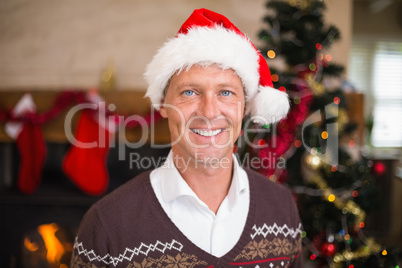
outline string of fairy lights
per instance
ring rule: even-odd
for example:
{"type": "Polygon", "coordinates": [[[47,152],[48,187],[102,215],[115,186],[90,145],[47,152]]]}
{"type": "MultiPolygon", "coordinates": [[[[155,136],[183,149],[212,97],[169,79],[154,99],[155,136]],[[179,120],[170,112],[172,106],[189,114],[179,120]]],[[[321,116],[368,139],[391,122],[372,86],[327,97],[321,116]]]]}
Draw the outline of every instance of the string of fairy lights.
{"type": "MultiPolygon", "coordinates": [[[[346,201],[339,198],[335,190],[329,187],[321,175],[315,174],[310,181],[320,189],[321,197],[325,200],[333,204],[337,208],[341,210],[344,215],[350,213],[355,216],[354,225],[356,232],[365,245],[352,252],[349,246],[352,242],[352,239],[348,232],[348,226],[346,222],[346,217],[343,217],[342,222],[343,230],[338,234],[344,237],[347,249],[342,252],[336,253],[333,257],[333,262],[331,266],[335,268],[342,267],[342,262],[349,262],[361,258],[367,257],[373,254],[377,254],[381,252],[382,255],[387,255],[387,251],[383,248],[371,238],[366,238],[361,229],[365,227],[365,218],[366,216],[365,211],[360,208],[360,206],[350,199],[346,201]]],[[[311,169],[316,170],[322,167],[323,163],[317,155],[312,157],[311,153],[306,159],[306,163],[311,169]]],[[[313,250],[310,259],[314,260],[317,256],[318,250],[313,250]]],[[[353,197],[357,197],[358,193],[355,189],[351,191],[353,197]]],[[[349,264],[349,268],[354,268],[353,264],[349,264]]],[[[306,232],[301,235],[306,237],[306,232]]],[[[304,192],[308,194],[308,191],[304,192]]]]}

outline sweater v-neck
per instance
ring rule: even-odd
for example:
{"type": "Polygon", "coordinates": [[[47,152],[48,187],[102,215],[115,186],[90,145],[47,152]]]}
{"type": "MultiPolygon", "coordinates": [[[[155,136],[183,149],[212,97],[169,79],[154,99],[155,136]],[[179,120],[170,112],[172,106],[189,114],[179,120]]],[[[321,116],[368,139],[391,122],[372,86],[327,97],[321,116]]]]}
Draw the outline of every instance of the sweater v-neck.
{"type": "Polygon", "coordinates": [[[164,226],[171,235],[179,240],[189,252],[196,253],[201,259],[206,261],[210,266],[207,267],[218,267],[221,265],[228,265],[246,246],[250,239],[250,235],[252,232],[252,227],[255,221],[257,201],[256,203],[255,185],[250,173],[246,170],[248,178],[250,193],[249,209],[245,225],[239,239],[233,248],[221,257],[217,257],[205,251],[196,245],[186,237],[172,221],[168,216],[157,199],[152,187],[149,176],[144,182],[145,189],[149,194],[147,195],[155,209],[155,213],[154,213],[159,220],[164,223],[164,226]]]}

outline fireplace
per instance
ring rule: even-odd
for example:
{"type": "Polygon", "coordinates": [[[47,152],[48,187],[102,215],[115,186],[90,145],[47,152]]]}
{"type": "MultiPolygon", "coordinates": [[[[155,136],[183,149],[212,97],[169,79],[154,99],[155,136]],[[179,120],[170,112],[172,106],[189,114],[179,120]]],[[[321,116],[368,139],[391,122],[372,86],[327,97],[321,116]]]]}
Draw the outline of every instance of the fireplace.
{"type": "MultiPolygon", "coordinates": [[[[101,197],[90,196],[80,191],[64,174],[61,168],[63,158],[70,146],[68,143],[46,143],[47,154],[43,172],[42,181],[36,192],[31,195],[25,195],[19,192],[16,185],[19,166],[19,154],[15,143],[2,142],[0,146],[0,213],[1,217],[0,226],[0,244],[0,267],[68,267],[72,251],[75,235],[82,217],[91,205],[101,197]]],[[[137,149],[126,148],[125,152],[126,158],[122,160],[118,153],[118,146],[111,148],[108,155],[107,164],[110,179],[107,193],[111,191],[143,171],[151,169],[162,162],[170,148],[155,149],[147,145],[137,149]],[[139,159],[154,159],[141,165],[132,162],[139,159]]]]}

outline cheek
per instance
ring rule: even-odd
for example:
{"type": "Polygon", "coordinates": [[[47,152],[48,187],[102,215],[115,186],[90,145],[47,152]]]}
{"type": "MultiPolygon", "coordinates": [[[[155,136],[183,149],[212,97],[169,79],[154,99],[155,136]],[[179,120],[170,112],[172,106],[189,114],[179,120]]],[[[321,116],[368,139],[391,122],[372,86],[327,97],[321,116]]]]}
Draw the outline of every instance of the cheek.
{"type": "Polygon", "coordinates": [[[230,117],[233,122],[233,124],[241,124],[245,114],[245,108],[244,103],[240,102],[234,102],[224,108],[226,109],[223,109],[228,117],[230,117]]]}
{"type": "Polygon", "coordinates": [[[169,124],[171,127],[172,128],[177,128],[179,127],[180,129],[185,126],[187,120],[186,116],[185,111],[176,106],[174,108],[170,107],[171,108],[165,108],[165,111],[166,117],[168,120],[169,124]]]}

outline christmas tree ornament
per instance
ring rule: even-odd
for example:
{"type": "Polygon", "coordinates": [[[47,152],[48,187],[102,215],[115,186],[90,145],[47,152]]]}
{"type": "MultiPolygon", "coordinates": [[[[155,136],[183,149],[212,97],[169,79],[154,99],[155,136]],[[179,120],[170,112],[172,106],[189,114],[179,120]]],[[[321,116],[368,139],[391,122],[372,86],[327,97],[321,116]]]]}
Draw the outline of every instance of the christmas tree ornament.
{"type": "MultiPolygon", "coordinates": [[[[20,165],[17,185],[19,190],[25,194],[31,194],[35,192],[41,182],[42,174],[42,170],[46,155],[46,146],[42,132],[41,127],[38,123],[31,120],[27,120],[22,122],[9,122],[5,124],[5,131],[12,139],[16,140],[17,145],[20,156],[20,165]]],[[[19,101],[12,112],[13,116],[16,117],[23,116],[36,113],[36,107],[32,97],[28,92],[19,101]]]]}
{"type": "Polygon", "coordinates": [[[372,169],[375,175],[379,177],[385,174],[386,170],[386,167],[384,163],[380,161],[375,161],[377,162],[374,162],[372,169]]]}
{"type": "Polygon", "coordinates": [[[326,242],[324,242],[321,248],[320,255],[324,256],[325,257],[333,257],[337,251],[336,246],[334,243],[326,242]]]}
{"type": "Polygon", "coordinates": [[[337,106],[340,102],[340,98],[339,97],[336,97],[334,98],[334,102],[337,106]]]}

